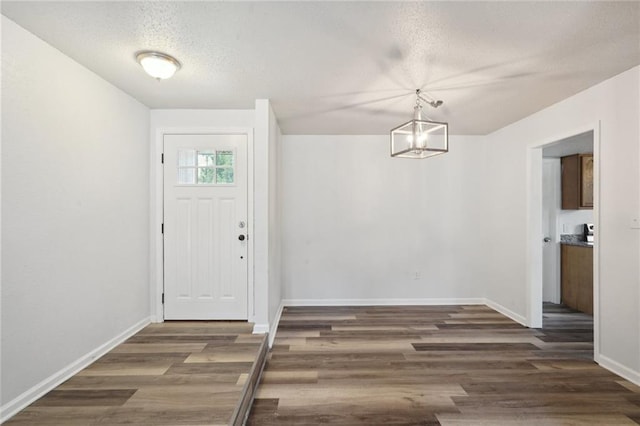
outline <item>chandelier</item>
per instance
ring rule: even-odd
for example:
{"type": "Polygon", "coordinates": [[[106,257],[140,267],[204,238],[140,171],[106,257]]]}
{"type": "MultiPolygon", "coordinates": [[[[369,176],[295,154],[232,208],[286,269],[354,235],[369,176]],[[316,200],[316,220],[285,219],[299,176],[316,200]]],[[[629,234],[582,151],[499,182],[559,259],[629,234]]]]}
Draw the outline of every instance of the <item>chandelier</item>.
{"type": "Polygon", "coordinates": [[[424,119],[422,115],[423,103],[437,109],[444,102],[440,100],[435,101],[424,98],[421,94],[421,89],[416,89],[416,102],[413,119],[395,128],[390,131],[391,139],[391,156],[396,157],[420,159],[430,157],[448,152],[448,124],[424,119]]]}

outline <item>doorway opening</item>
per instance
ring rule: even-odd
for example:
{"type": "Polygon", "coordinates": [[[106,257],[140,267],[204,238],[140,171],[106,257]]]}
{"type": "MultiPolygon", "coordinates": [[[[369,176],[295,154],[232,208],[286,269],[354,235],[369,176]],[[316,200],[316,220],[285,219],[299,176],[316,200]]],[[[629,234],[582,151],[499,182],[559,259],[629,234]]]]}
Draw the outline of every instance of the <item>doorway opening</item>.
{"type": "MultiPolygon", "coordinates": [[[[151,232],[152,266],[151,303],[154,322],[162,322],[166,319],[221,319],[255,321],[255,299],[253,269],[254,246],[252,237],[254,217],[253,155],[253,128],[221,127],[158,127],[156,131],[151,153],[154,165],[151,177],[153,183],[151,232]],[[241,272],[230,274],[239,279],[218,279],[217,283],[243,282],[232,288],[221,286],[207,288],[198,283],[206,280],[207,274],[222,272],[220,268],[210,271],[199,262],[189,264],[184,257],[174,256],[174,271],[182,271],[182,278],[178,279],[177,294],[172,295],[165,292],[165,231],[171,233],[169,226],[174,232],[174,243],[180,248],[173,253],[184,254],[189,249],[199,255],[214,251],[223,256],[231,256],[236,263],[246,262],[246,266],[233,269],[241,272]],[[176,174],[169,180],[181,190],[189,189],[200,192],[206,187],[232,191],[234,186],[246,186],[246,195],[242,195],[247,208],[233,209],[232,205],[238,205],[230,194],[223,194],[222,198],[212,196],[190,203],[183,194],[176,198],[179,208],[174,208],[174,225],[165,226],[167,210],[165,188],[165,160],[173,165],[176,174]],[[195,146],[180,147],[174,154],[181,158],[167,159],[165,153],[165,138],[180,137],[214,139],[241,138],[242,148],[232,146],[232,141],[221,147],[195,146]],[[165,302],[172,297],[180,302],[188,302],[187,294],[194,303],[207,304],[211,302],[218,305],[206,309],[206,315],[192,312],[165,316],[165,302]],[[206,225],[206,217],[215,217],[214,212],[230,213],[217,217],[226,218],[229,226],[218,227],[222,221],[214,220],[207,229],[220,237],[214,240],[203,238],[211,232],[196,232],[197,239],[193,239],[194,225],[206,225]],[[189,293],[178,285],[190,281],[189,293]],[[246,210],[246,218],[230,214],[246,210]],[[191,220],[192,232],[181,232],[190,228],[184,224],[191,220]],[[246,184],[235,179],[241,177],[246,180],[246,184]],[[180,236],[190,236],[192,245],[187,244],[189,239],[180,236]],[[246,296],[233,291],[241,289],[246,296]],[[239,154],[246,149],[246,154],[239,154]],[[227,248],[218,246],[226,244],[227,248]],[[185,179],[189,181],[177,182],[185,179]]],[[[221,262],[227,265],[233,263],[221,258],[221,262]]]]}
{"type": "Polygon", "coordinates": [[[527,325],[533,328],[544,328],[564,341],[570,336],[571,341],[585,346],[585,355],[597,356],[598,350],[598,242],[599,181],[598,165],[599,142],[598,125],[530,146],[529,153],[529,230],[528,234],[529,252],[529,285],[527,325]]]}

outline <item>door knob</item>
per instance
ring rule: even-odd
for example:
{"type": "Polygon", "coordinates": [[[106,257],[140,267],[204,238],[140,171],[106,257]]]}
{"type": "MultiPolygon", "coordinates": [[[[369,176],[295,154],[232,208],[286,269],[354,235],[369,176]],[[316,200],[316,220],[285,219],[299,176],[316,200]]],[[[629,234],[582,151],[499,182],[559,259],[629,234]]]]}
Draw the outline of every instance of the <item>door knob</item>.
{"type": "Polygon", "coordinates": [[[551,242],[551,238],[549,237],[544,237],[543,241],[546,242],[551,242]]]}
{"type": "Polygon", "coordinates": [[[239,235],[238,239],[241,241],[244,241],[245,239],[245,235],[241,235],[243,234],[239,235]]]}

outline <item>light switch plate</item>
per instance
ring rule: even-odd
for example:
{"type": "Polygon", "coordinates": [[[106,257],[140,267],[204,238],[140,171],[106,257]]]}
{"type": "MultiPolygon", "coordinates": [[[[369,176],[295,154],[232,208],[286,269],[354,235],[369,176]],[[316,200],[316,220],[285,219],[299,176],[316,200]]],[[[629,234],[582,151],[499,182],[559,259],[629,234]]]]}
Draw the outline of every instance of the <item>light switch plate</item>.
{"type": "Polygon", "coordinates": [[[636,218],[632,218],[631,221],[631,229],[640,229],[640,219],[636,218]]]}

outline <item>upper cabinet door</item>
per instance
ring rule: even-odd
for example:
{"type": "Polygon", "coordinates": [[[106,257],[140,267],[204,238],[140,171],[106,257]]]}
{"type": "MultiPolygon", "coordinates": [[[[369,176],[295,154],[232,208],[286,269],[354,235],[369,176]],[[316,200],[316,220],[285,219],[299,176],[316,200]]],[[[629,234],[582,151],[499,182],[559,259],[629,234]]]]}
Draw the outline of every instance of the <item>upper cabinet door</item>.
{"type": "Polygon", "coordinates": [[[593,209],[593,154],[576,154],[570,156],[562,157],[561,161],[562,167],[562,209],[566,210],[585,209],[593,209]]]}
{"type": "Polygon", "coordinates": [[[581,176],[580,208],[593,208],[593,190],[594,186],[593,181],[593,154],[580,154],[581,176]]]}

